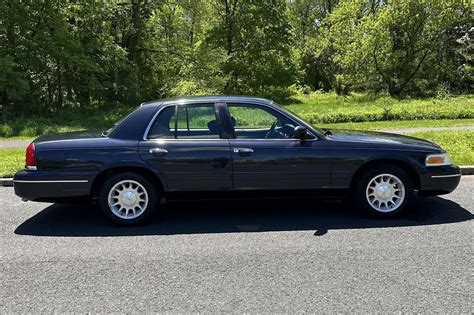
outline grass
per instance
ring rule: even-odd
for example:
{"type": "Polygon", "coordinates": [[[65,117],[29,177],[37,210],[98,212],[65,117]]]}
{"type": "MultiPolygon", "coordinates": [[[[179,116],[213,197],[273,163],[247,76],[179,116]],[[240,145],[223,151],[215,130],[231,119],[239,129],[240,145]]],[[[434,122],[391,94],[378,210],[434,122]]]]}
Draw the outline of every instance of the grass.
{"type": "Polygon", "coordinates": [[[26,140],[42,135],[52,133],[75,131],[87,129],[97,129],[104,130],[112,127],[115,122],[119,120],[136,108],[134,106],[114,106],[93,107],[82,109],[75,108],[55,112],[32,115],[21,115],[6,117],[0,120],[0,138],[11,140],[26,140]]]}
{"type": "Polygon", "coordinates": [[[433,142],[439,145],[450,154],[450,156],[455,164],[460,165],[474,165],[474,130],[468,130],[464,131],[449,131],[427,132],[410,133],[408,135],[428,140],[433,142]]]}
{"type": "Polygon", "coordinates": [[[303,96],[298,96],[295,103],[284,106],[297,114],[307,121],[313,124],[321,124],[353,122],[378,121],[409,120],[442,119],[474,119],[474,95],[470,95],[458,96],[443,100],[434,98],[422,99],[409,99],[399,100],[388,97],[371,98],[366,95],[356,94],[346,97],[340,97],[333,93],[315,93],[303,96]]]}
{"type": "Polygon", "coordinates": [[[390,121],[359,122],[355,123],[351,122],[347,123],[320,124],[316,124],[316,127],[328,128],[343,129],[368,130],[396,129],[411,128],[447,127],[462,126],[470,126],[474,125],[474,119],[448,119],[444,120],[412,120],[390,121]]]}
{"type": "MultiPolygon", "coordinates": [[[[384,126],[392,128],[411,126],[411,122],[402,123],[398,121],[416,121],[417,126],[428,126],[428,122],[421,122],[429,119],[438,127],[438,120],[460,120],[464,120],[462,124],[474,122],[474,94],[461,96],[457,96],[442,100],[434,98],[422,99],[409,99],[399,100],[388,97],[372,98],[366,95],[355,93],[351,96],[343,97],[338,96],[334,93],[313,93],[308,95],[297,96],[293,103],[284,106],[309,122],[317,126],[339,123],[348,123],[385,121],[384,126]],[[386,121],[396,121],[394,124],[386,121]]],[[[104,130],[110,127],[121,118],[133,110],[135,106],[120,106],[108,106],[67,109],[35,115],[4,115],[3,119],[0,119],[0,139],[5,140],[28,140],[43,134],[91,129],[97,129],[104,130]]],[[[357,125],[357,128],[375,129],[369,125],[357,125]]],[[[456,125],[454,121],[448,124],[456,125]]]]}
{"type": "Polygon", "coordinates": [[[36,136],[32,137],[28,136],[14,136],[10,137],[0,137],[0,141],[30,141],[34,140],[36,136]]]}
{"type": "Polygon", "coordinates": [[[0,177],[6,178],[7,177],[12,177],[16,172],[24,168],[25,153],[25,149],[19,148],[15,148],[13,149],[0,149],[0,177]]]}

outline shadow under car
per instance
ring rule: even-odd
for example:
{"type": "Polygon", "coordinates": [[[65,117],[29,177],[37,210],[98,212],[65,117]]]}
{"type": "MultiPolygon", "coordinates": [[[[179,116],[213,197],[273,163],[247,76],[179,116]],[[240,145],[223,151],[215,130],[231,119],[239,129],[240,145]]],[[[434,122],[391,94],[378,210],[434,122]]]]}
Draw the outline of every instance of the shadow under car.
{"type": "Polygon", "coordinates": [[[411,208],[396,217],[387,219],[367,217],[353,209],[349,202],[324,202],[320,200],[305,199],[247,200],[191,201],[175,201],[167,203],[146,225],[129,227],[113,225],[92,205],[71,205],[55,204],[51,205],[18,226],[14,232],[19,235],[87,237],[102,236],[172,235],[177,234],[224,233],[283,231],[296,231],[309,230],[320,236],[326,234],[329,230],[342,229],[355,229],[429,225],[459,222],[473,219],[474,215],[456,203],[440,197],[416,198],[411,208]]]}

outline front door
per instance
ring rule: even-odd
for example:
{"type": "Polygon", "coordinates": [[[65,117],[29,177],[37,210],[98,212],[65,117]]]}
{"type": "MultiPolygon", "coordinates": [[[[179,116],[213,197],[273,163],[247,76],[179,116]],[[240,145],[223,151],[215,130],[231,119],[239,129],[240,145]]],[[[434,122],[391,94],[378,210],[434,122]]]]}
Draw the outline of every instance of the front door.
{"type": "Polygon", "coordinates": [[[263,189],[267,190],[280,189],[318,189],[330,187],[330,176],[331,170],[330,151],[324,141],[315,137],[304,141],[292,138],[292,133],[298,123],[285,115],[265,105],[251,104],[234,104],[228,103],[227,108],[230,121],[233,126],[235,137],[229,140],[233,164],[233,188],[238,190],[247,189],[263,189]]]}
{"type": "Polygon", "coordinates": [[[206,191],[231,189],[232,184],[231,175],[232,166],[228,140],[221,138],[220,122],[221,116],[218,109],[212,104],[192,104],[188,105],[173,105],[162,108],[146,136],[146,140],[140,142],[139,151],[142,158],[159,170],[169,191],[206,191]]]}

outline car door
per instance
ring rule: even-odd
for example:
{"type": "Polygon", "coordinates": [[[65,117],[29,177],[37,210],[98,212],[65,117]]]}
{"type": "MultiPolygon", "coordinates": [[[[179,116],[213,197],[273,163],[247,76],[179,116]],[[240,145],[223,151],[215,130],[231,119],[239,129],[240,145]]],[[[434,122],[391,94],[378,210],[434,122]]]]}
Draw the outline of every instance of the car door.
{"type": "Polygon", "coordinates": [[[142,158],[160,171],[168,191],[207,191],[232,189],[231,172],[232,166],[228,140],[221,137],[221,115],[218,108],[212,103],[198,104],[170,105],[161,108],[143,140],[139,144],[139,151],[142,158]]]}
{"type": "Polygon", "coordinates": [[[330,151],[324,140],[313,137],[304,141],[292,137],[293,129],[299,124],[294,120],[269,106],[261,104],[249,104],[227,103],[226,116],[232,126],[233,138],[229,140],[231,150],[233,167],[233,188],[238,190],[247,189],[263,189],[267,190],[280,189],[318,189],[330,187],[331,162],[330,151]]]}

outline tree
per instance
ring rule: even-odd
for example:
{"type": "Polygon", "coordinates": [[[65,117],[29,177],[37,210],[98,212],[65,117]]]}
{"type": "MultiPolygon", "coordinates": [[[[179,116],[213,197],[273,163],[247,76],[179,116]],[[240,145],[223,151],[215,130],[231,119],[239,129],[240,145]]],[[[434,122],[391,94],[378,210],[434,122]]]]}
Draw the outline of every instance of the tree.
{"type": "Polygon", "coordinates": [[[55,112],[63,108],[100,106],[119,103],[135,105],[145,100],[185,94],[250,94],[282,99],[289,97],[290,86],[295,84],[315,90],[335,90],[345,94],[349,89],[373,92],[387,91],[393,96],[433,93],[437,90],[451,90],[470,94],[473,89],[473,10],[468,3],[412,0],[391,2],[380,0],[181,0],[104,0],[89,2],[66,0],[23,1],[5,0],[0,3],[0,104],[6,113],[55,112]]]}
{"type": "Polygon", "coordinates": [[[295,0],[290,3],[288,11],[289,20],[291,24],[294,41],[292,52],[293,57],[298,68],[298,80],[300,84],[309,86],[314,90],[322,89],[327,91],[333,88],[335,80],[334,72],[336,66],[330,59],[332,53],[330,49],[320,49],[320,41],[322,21],[330,14],[337,4],[338,0],[295,0]]]}
{"type": "Polygon", "coordinates": [[[220,0],[213,3],[214,16],[218,17],[208,36],[208,42],[211,47],[225,50],[227,57],[222,71],[229,78],[223,92],[230,93],[246,93],[266,96],[276,89],[288,86],[293,81],[294,67],[290,54],[291,42],[290,26],[286,17],[286,1],[276,0],[262,2],[255,0],[240,1],[236,0],[220,0]]]}
{"type": "Polygon", "coordinates": [[[453,26],[453,22],[456,21],[455,4],[432,1],[421,2],[414,0],[395,2],[390,4],[379,2],[375,5],[360,0],[343,2],[328,18],[326,30],[324,38],[326,47],[334,48],[334,61],[340,66],[343,78],[355,88],[378,91],[386,89],[393,96],[398,97],[409,91],[420,91],[419,81],[421,73],[428,71],[433,64],[428,63],[437,47],[443,40],[443,34],[453,26]]]}
{"type": "Polygon", "coordinates": [[[224,51],[205,45],[206,33],[211,28],[210,15],[211,7],[207,1],[178,0],[180,1],[165,1],[155,12],[152,22],[154,41],[153,49],[156,53],[154,57],[156,65],[163,68],[163,75],[161,79],[165,85],[165,92],[169,95],[214,94],[221,92],[225,84],[221,69],[224,58],[224,51]]]}

